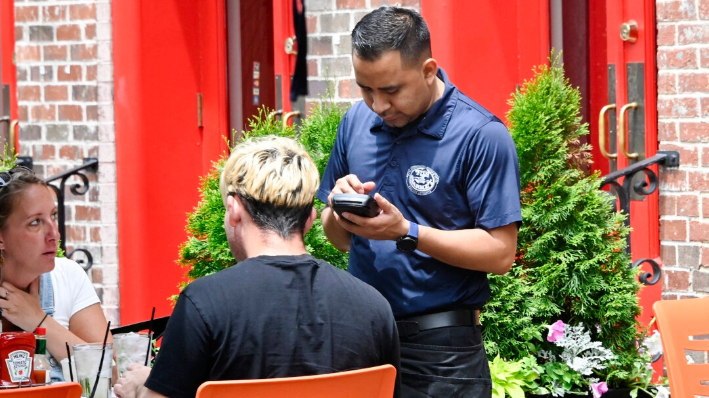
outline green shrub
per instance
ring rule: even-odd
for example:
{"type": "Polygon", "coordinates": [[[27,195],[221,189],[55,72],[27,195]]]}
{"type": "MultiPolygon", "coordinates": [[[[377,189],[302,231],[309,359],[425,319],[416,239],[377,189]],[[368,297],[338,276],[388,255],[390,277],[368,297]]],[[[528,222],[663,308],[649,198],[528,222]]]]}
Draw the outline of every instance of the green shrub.
{"type": "MultiPolygon", "coordinates": [[[[640,286],[636,279],[637,270],[630,268],[630,256],[625,252],[628,229],[623,223],[625,216],[615,211],[609,195],[600,189],[600,174],[586,172],[589,161],[589,146],[580,144],[579,138],[588,133],[588,126],[581,123],[579,91],[570,86],[561,68],[541,66],[535,70],[535,76],[513,95],[508,116],[510,131],[516,144],[520,162],[522,212],[524,221],[519,233],[516,260],[511,272],[503,276],[490,276],[492,298],[483,311],[484,338],[490,360],[498,355],[508,360],[517,360],[540,350],[554,351],[554,346],[543,338],[546,334],[545,326],[560,320],[568,324],[584,324],[591,330],[591,336],[617,355],[617,360],[598,377],[605,381],[605,375],[620,369],[630,369],[639,357],[637,342],[642,336],[636,318],[640,311],[637,294],[640,286]]],[[[610,387],[621,387],[625,380],[608,380],[610,387]]]]}
{"type": "MultiPolygon", "coordinates": [[[[187,281],[180,286],[180,290],[189,282],[203,276],[211,274],[231,266],[237,263],[229,248],[224,227],[224,216],[225,210],[219,189],[219,176],[229,153],[225,153],[214,165],[211,171],[201,180],[200,193],[201,199],[194,211],[188,214],[187,227],[188,239],[180,247],[180,257],[177,262],[184,267],[188,268],[187,281]]],[[[345,112],[343,108],[329,101],[323,101],[316,105],[309,117],[305,119],[298,133],[292,126],[285,126],[265,108],[259,109],[259,114],[249,119],[249,129],[233,139],[238,140],[254,137],[270,135],[284,136],[298,139],[306,148],[322,173],[333,145],[338,124],[345,112]]],[[[343,269],[347,268],[347,254],[337,251],[329,242],[325,236],[318,216],[311,230],[305,237],[306,250],[313,255],[343,269]]],[[[320,211],[325,206],[316,199],[315,207],[320,211]]]]}

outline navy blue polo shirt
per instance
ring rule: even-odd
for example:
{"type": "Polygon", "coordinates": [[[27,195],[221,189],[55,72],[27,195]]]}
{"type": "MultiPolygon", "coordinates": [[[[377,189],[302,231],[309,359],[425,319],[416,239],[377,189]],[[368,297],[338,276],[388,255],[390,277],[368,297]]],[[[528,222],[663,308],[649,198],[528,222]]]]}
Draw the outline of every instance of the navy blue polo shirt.
{"type": "MultiPolygon", "coordinates": [[[[360,100],[344,116],[338,128],[337,137],[317,195],[325,203],[337,179],[353,173],[363,182],[373,181],[377,184],[372,194],[378,192],[396,206],[407,220],[442,230],[481,229],[486,230],[521,222],[519,167],[515,145],[507,129],[500,120],[461,92],[449,82],[444,71],[439,68],[438,75],[445,83],[444,95],[419,119],[402,128],[391,128],[360,100]]],[[[490,289],[485,272],[468,270],[443,263],[419,251],[405,253],[396,249],[395,241],[369,240],[353,234],[350,247],[349,272],[377,289],[389,302],[396,317],[456,308],[479,307],[489,299],[490,289]]]]}

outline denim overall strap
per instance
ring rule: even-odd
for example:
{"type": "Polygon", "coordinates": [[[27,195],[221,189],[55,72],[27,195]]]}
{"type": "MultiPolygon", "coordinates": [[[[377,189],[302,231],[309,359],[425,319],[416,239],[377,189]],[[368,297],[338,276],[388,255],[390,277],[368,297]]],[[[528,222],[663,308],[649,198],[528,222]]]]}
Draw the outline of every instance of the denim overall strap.
{"type": "MultiPolygon", "coordinates": [[[[54,312],[54,301],[53,286],[50,272],[40,275],[40,284],[39,293],[40,303],[43,311],[50,316],[53,316],[54,312]]],[[[50,374],[52,382],[60,381],[64,381],[64,379],[61,366],[51,354],[47,350],[46,357],[51,366],[51,374],[50,374]]]]}

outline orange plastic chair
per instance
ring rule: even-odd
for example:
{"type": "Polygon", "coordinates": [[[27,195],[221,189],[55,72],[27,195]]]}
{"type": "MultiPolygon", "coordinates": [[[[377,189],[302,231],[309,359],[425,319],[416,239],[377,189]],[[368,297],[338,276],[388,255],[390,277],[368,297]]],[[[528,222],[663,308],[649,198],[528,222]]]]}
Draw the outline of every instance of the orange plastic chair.
{"type": "Polygon", "coordinates": [[[285,397],[294,398],[389,398],[393,397],[396,375],[396,369],[391,365],[381,365],[381,366],[321,375],[265,379],[222,381],[211,381],[203,383],[197,391],[196,398],[224,398],[228,397],[253,398],[285,397]]]}
{"type": "Polygon", "coordinates": [[[688,365],[685,350],[698,351],[709,351],[709,298],[690,299],[657,301],[653,306],[661,336],[665,360],[670,386],[670,393],[672,398],[692,398],[696,395],[703,396],[709,396],[709,364],[704,363],[688,365]],[[702,336],[703,340],[696,339],[691,341],[690,336],[702,336]]]}
{"type": "Polygon", "coordinates": [[[7,398],[80,398],[82,391],[81,387],[79,383],[74,382],[72,383],[62,383],[45,386],[27,387],[7,389],[0,390],[0,397],[7,398]]]}

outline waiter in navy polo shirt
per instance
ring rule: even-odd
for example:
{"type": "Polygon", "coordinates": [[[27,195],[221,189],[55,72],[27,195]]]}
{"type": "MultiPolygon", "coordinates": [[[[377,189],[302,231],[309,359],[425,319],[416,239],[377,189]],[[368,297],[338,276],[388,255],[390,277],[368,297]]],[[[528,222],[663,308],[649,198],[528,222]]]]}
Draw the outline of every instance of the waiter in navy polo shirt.
{"type": "Polygon", "coordinates": [[[512,267],[521,217],[518,159],[513,141],[502,121],[454,87],[432,56],[429,31],[423,18],[417,12],[397,7],[382,7],[365,16],[352,31],[352,55],[356,81],[362,90],[363,101],[356,104],[344,115],[317,197],[328,204],[334,193],[358,193],[372,195],[382,210],[376,217],[367,218],[344,212],[342,218],[328,207],[322,213],[323,226],[330,241],[340,250],[350,252],[349,271],[380,291],[389,302],[397,321],[401,344],[402,397],[491,397],[491,379],[478,323],[478,311],[491,295],[486,273],[505,274],[512,267]]]}

